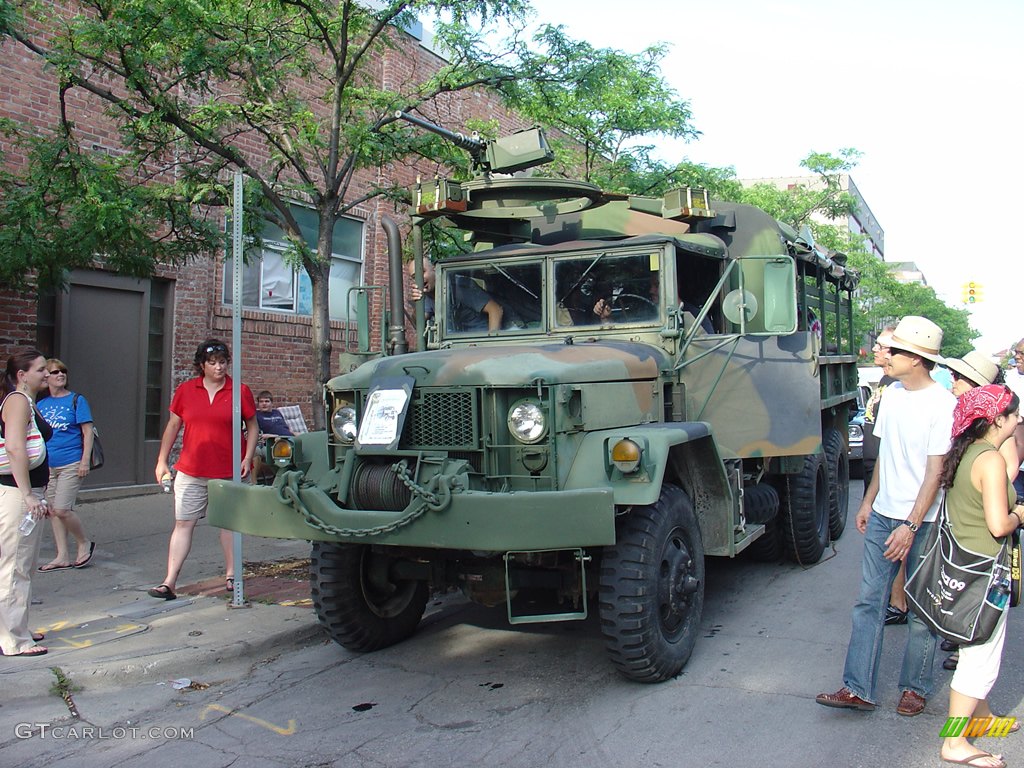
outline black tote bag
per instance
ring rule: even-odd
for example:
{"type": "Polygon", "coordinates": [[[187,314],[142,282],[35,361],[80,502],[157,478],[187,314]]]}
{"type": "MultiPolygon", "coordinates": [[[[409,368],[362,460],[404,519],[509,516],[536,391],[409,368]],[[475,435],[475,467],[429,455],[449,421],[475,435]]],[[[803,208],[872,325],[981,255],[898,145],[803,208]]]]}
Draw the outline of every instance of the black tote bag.
{"type": "Polygon", "coordinates": [[[961,546],[954,537],[946,512],[944,495],[938,518],[932,528],[919,566],[906,583],[906,594],[912,610],[939,636],[962,645],[979,644],[989,640],[1002,613],[1009,607],[1010,556],[1005,540],[998,555],[993,557],[973,552],[961,546]],[[999,589],[1000,582],[1005,582],[1005,589],[999,589]]]}

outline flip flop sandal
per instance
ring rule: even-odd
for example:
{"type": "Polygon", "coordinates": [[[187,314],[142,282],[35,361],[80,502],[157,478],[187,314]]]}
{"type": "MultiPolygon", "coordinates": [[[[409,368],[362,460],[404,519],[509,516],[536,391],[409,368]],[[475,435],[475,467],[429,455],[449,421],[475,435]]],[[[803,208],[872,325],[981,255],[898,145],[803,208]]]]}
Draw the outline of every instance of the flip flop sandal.
{"type": "Polygon", "coordinates": [[[88,555],[82,560],[76,561],[73,565],[74,568],[82,568],[88,565],[93,557],[94,552],[96,544],[94,541],[90,543],[90,547],[88,555]]]}
{"type": "Polygon", "coordinates": [[[234,578],[229,576],[226,580],[226,592],[234,592],[234,578]]]}
{"type": "Polygon", "coordinates": [[[67,564],[48,564],[38,567],[36,570],[41,573],[70,569],[76,566],[69,563],[67,564]]]}
{"type": "Polygon", "coordinates": [[[977,761],[991,758],[997,761],[992,768],[1005,768],[1007,763],[1000,758],[1002,757],[991,753],[981,751],[962,759],[956,759],[940,758],[943,762],[958,765],[973,766],[973,768],[987,768],[977,761]]]}
{"type": "Polygon", "coordinates": [[[14,654],[9,655],[13,657],[35,657],[44,655],[48,653],[48,648],[40,646],[36,646],[28,650],[14,654]]]}
{"type": "Polygon", "coordinates": [[[152,597],[167,600],[172,600],[176,599],[176,595],[166,584],[161,584],[156,587],[148,589],[148,594],[152,597]]]}

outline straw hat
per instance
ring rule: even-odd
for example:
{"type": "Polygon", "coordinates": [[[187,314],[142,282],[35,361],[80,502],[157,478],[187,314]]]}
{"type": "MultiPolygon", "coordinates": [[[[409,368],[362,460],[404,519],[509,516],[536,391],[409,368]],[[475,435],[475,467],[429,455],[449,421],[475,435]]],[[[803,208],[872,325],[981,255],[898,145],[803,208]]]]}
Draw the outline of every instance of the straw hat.
{"type": "Polygon", "coordinates": [[[946,359],[944,365],[976,385],[981,386],[994,383],[999,371],[998,365],[978,351],[973,350],[962,358],[958,359],[946,359]]]}
{"type": "Polygon", "coordinates": [[[938,325],[924,317],[916,316],[906,316],[901,319],[893,332],[892,339],[889,345],[892,348],[907,351],[929,360],[940,363],[945,362],[939,353],[943,336],[943,331],[938,325]]]}

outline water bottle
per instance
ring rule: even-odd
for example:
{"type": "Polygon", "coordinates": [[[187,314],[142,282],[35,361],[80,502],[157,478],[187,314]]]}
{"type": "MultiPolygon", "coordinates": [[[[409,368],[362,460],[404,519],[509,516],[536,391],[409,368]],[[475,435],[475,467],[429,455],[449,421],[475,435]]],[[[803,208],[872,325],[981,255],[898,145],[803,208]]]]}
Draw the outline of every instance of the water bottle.
{"type": "Polygon", "coordinates": [[[987,599],[991,604],[1000,609],[1005,608],[1008,604],[1011,586],[1008,574],[1001,568],[997,568],[997,576],[992,582],[987,599]]]}
{"type": "Polygon", "coordinates": [[[172,484],[172,475],[169,473],[165,473],[161,479],[162,488],[164,493],[170,493],[173,487],[172,484]]]}
{"type": "MultiPolygon", "coordinates": [[[[22,536],[29,536],[33,531],[36,525],[36,520],[32,515],[31,511],[26,510],[25,516],[19,526],[19,531],[22,536]]],[[[40,503],[45,514],[48,502],[44,499],[40,499],[40,503]]]]}

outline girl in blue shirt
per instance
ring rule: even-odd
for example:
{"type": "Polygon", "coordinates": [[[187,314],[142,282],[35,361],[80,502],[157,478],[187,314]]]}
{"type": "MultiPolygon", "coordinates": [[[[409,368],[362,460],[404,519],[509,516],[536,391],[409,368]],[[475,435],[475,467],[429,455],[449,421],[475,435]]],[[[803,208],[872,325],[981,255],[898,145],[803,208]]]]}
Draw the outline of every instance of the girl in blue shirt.
{"type": "Polygon", "coordinates": [[[51,520],[57,552],[53,560],[37,569],[44,572],[85,567],[91,562],[96,543],[87,539],[81,519],[73,509],[82,481],[88,474],[93,440],[92,417],[88,402],[84,397],[67,389],[68,377],[67,365],[55,358],[47,360],[49,396],[39,401],[38,408],[53,430],[53,435],[46,443],[50,474],[46,495],[50,504],[51,520]],[[76,556],[72,559],[68,549],[67,536],[70,532],[77,545],[76,556]]]}

